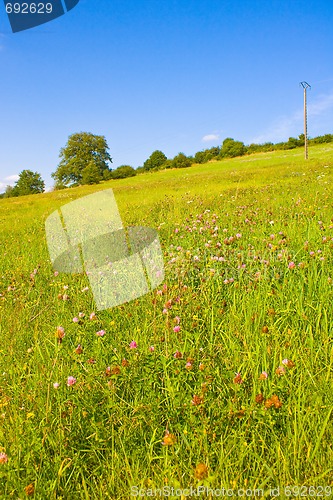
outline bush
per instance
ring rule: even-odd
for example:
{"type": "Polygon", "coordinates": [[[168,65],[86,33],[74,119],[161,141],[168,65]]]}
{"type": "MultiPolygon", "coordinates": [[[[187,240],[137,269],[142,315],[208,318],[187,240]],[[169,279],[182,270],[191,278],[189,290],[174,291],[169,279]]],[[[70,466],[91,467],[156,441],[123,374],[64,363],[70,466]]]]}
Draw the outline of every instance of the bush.
{"type": "Polygon", "coordinates": [[[136,175],[136,170],[132,167],[128,165],[123,165],[119,167],[111,173],[111,178],[116,179],[120,179],[130,177],[132,177],[136,175]]]}
{"type": "Polygon", "coordinates": [[[173,168],[186,168],[191,166],[192,164],[192,160],[182,153],[180,153],[173,159],[172,164],[173,168]]]}

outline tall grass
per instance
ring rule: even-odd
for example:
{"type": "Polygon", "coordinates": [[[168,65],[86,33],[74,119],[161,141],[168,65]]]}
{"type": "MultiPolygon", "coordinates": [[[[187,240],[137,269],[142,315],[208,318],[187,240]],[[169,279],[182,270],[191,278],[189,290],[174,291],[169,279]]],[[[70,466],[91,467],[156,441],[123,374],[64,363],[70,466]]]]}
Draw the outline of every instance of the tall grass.
{"type": "MultiPolygon", "coordinates": [[[[302,150],[267,153],[105,183],[95,186],[0,201],[1,236],[0,295],[0,485],[1,498],[21,498],[31,495],[41,499],[130,499],[140,487],[146,495],[164,487],[185,488],[203,486],[218,488],[262,490],[267,497],[271,488],[292,486],[326,486],[322,496],[330,497],[333,487],[332,412],[333,317],[332,296],[333,290],[332,145],[311,147],[309,160],[304,162],[302,150]],[[86,276],[54,274],[47,251],[44,224],[49,214],[71,200],[112,186],[125,225],[144,225],[158,229],[165,259],[166,279],[160,289],[129,303],[97,313],[86,276]],[[77,380],[73,385],[66,385],[70,376],[77,380]]],[[[212,492],[201,495],[213,499],[212,492]]]]}

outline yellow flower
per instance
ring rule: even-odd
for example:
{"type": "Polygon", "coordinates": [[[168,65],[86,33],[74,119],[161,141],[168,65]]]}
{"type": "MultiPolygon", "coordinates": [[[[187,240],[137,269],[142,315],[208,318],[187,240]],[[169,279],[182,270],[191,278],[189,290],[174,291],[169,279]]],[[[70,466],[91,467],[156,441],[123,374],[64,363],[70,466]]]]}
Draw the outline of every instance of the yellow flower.
{"type": "Polygon", "coordinates": [[[177,440],[176,436],[168,431],[167,430],[163,440],[162,444],[166,446],[170,446],[175,444],[177,440]]]}
{"type": "Polygon", "coordinates": [[[26,495],[29,496],[34,494],[35,488],[34,490],[34,486],[32,483],[30,484],[24,488],[26,495]]]}
{"type": "Polygon", "coordinates": [[[208,475],[208,470],[207,466],[203,463],[199,463],[196,467],[194,473],[195,478],[198,479],[205,479],[208,475]]]}

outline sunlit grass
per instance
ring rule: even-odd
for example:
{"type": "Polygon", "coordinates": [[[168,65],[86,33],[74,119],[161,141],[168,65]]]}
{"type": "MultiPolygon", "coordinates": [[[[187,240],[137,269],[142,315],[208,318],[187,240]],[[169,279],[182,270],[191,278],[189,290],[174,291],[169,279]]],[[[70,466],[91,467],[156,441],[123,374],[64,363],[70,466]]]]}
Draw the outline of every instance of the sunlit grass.
{"type": "Polygon", "coordinates": [[[304,162],[302,150],[267,153],[195,166],[188,169],[157,172],[93,186],[0,201],[1,237],[0,282],[0,424],[0,498],[23,498],[32,483],[36,498],[88,499],[92,498],[131,499],[131,488],[195,487],[202,483],[212,488],[263,488],[292,485],[333,486],[332,415],[332,367],[333,361],[332,320],[333,276],[332,145],[310,147],[310,159],[304,162]],[[164,254],[166,279],[159,289],[139,299],[106,311],[97,312],[86,276],[54,275],[48,254],[44,226],[46,218],[59,207],[79,197],[107,188],[113,188],[124,225],[144,225],[158,230],[164,254]],[[63,327],[65,336],[59,335],[58,327],[63,327]],[[68,377],[77,381],[69,386],[68,377]]]}

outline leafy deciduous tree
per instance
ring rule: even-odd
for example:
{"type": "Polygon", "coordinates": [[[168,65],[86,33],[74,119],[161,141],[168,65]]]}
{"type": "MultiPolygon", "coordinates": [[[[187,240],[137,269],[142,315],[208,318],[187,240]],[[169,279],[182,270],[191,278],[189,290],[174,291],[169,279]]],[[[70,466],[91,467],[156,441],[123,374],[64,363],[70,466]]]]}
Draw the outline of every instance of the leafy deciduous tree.
{"type": "Polygon", "coordinates": [[[191,166],[192,164],[192,160],[189,158],[183,153],[180,153],[176,156],[175,156],[172,162],[173,168],[186,168],[191,166]]]}
{"type": "Polygon", "coordinates": [[[166,162],[167,158],[165,154],[162,151],[156,150],[150,156],[144,163],[143,167],[146,170],[158,169],[159,168],[166,162]]]}
{"type": "Polygon", "coordinates": [[[32,172],[31,170],[24,170],[19,174],[19,178],[16,183],[12,191],[7,188],[6,192],[10,191],[9,192],[9,196],[20,196],[40,193],[44,192],[45,188],[45,184],[42,179],[40,174],[36,172],[32,172]]]}
{"type": "Polygon", "coordinates": [[[108,151],[109,149],[105,136],[100,136],[85,132],[72,134],[69,138],[65,147],[60,150],[59,156],[61,160],[57,169],[51,176],[56,180],[56,185],[67,186],[83,182],[83,172],[88,167],[90,168],[86,172],[86,176],[92,179],[92,167],[95,167],[94,172],[99,172],[99,176],[95,175],[96,180],[104,177],[104,172],[110,171],[108,163],[113,163],[108,151]]]}
{"type": "Polygon", "coordinates": [[[223,142],[220,155],[222,158],[225,157],[232,157],[241,156],[245,154],[246,152],[246,148],[243,142],[239,141],[235,141],[234,139],[230,138],[226,138],[223,142]]]}

